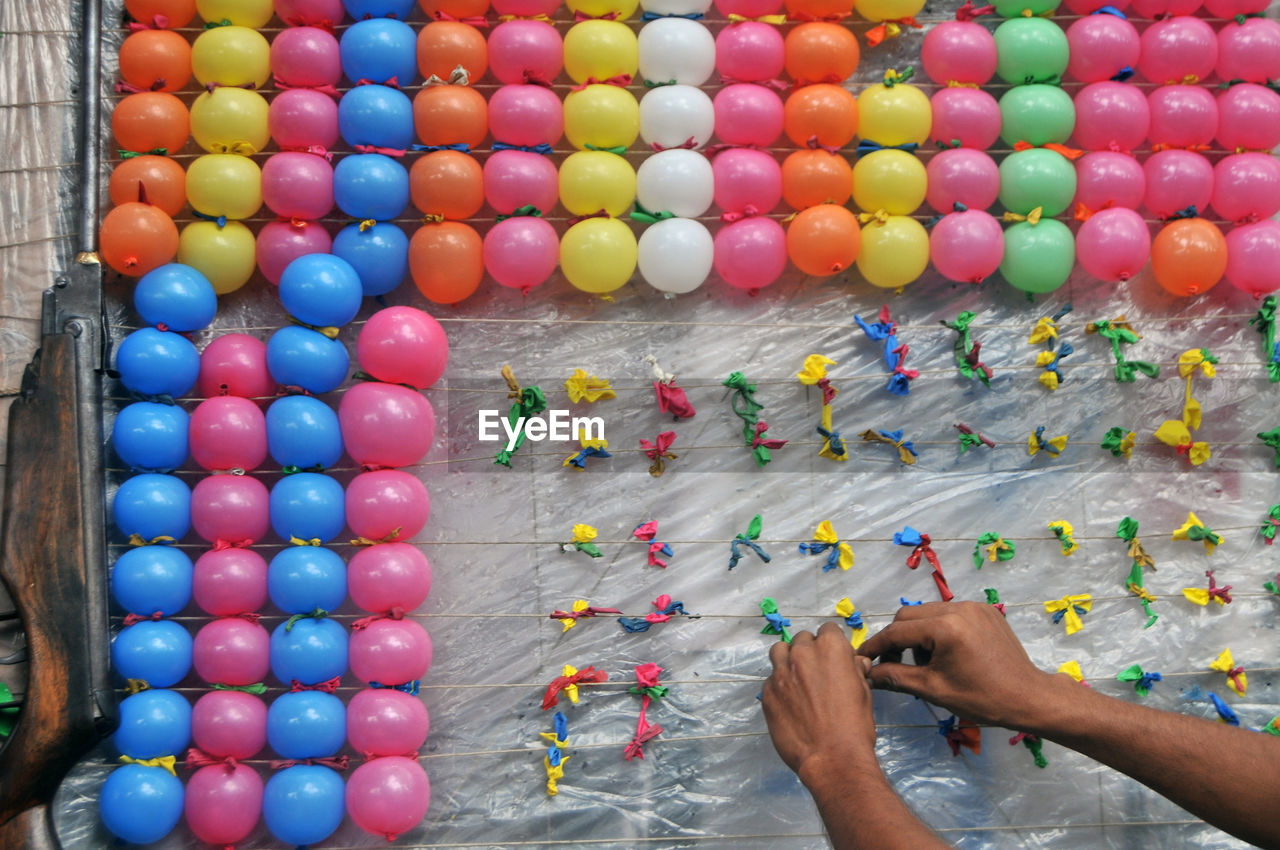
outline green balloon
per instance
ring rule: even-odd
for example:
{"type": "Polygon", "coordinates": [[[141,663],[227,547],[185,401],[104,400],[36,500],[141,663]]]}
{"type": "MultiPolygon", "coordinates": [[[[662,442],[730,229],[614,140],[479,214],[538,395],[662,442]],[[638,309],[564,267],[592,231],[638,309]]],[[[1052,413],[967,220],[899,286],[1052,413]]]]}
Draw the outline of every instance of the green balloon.
{"type": "Polygon", "coordinates": [[[1058,152],[1044,149],[1033,149],[1013,153],[1006,157],[999,165],[1000,188],[999,200],[1006,210],[1026,216],[1036,207],[1041,207],[1043,217],[1050,218],[1061,214],[1069,208],[1076,192],[1077,184],[1076,173],[1073,164],[1058,152]]]}
{"type": "Polygon", "coordinates": [[[997,0],[993,4],[997,15],[1004,18],[1012,19],[1027,15],[1038,16],[1051,14],[1060,6],[1061,0],[997,0]]]}
{"type": "Polygon", "coordinates": [[[1011,18],[1000,25],[994,33],[998,59],[996,73],[1004,81],[1013,85],[1041,82],[1057,82],[1066,70],[1069,57],[1069,45],[1064,31],[1053,21],[1036,17],[1027,18],[1006,16],[1011,18]]]}
{"type": "Polygon", "coordinates": [[[1008,283],[1018,289],[1030,293],[1045,293],[1053,291],[1063,285],[1071,274],[1075,257],[1075,243],[1069,227],[1055,219],[1041,219],[1038,223],[1020,222],[1008,228],[1004,233],[1005,247],[999,271],[1008,283]]]}
{"type": "Polygon", "coordinates": [[[1049,143],[1065,143],[1074,130],[1076,114],[1072,98],[1058,86],[1040,84],[1014,86],[1000,97],[999,106],[1002,120],[1001,137],[1010,147],[1021,140],[1037,146],[1049,143]]]}

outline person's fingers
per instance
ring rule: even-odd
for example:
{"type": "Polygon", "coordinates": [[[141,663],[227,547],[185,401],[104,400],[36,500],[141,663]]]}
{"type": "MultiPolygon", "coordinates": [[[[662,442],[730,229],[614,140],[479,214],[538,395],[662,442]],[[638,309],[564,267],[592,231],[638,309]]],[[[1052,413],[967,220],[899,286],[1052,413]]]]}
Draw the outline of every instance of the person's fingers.
{"type": "Polygon", "coordinates": [[[826,648],[842,652],[851,650],[849,642],[842,629],[836,622],[825,622],[818,630],[816,640],[817,644],[826,648]]]}
{"type": "Polygon", "coordinates": [[[918,620],[895,621],[865,642],[858,650],[858,654],[871,658],[877,658],[888,653],[897,653],[899,657],[904,650],[920,647],[930,651],[934,649],[934,636],[938,627],[936,622],[930,619],[918,620]]]}
{"type": "Polygon", "coordinates": [[[937,602],[929,602],[918,605],[903,606],[895,613],[894,622],[898,622],[927,619],[949,611],[951,603],[937,602]]]}
{"type": "Polygon", "coordinates": [[[812,645],[815,639],[814,635],[808,631],[800,631],[792,635],[791,646],[794,648],[798,646],[805,646],[812,645]]]}
{"type": "Polygon", "coordinates": [[[862,656],[855,655],[854,660],[855,668],[859,674],[865,677],[869,674],[873,667],[872,659],[862,656]]]}
{"type": "Polygon", "coordinates": [[[867,679],[872,688],[906,693],[919,696],[924,694],[929,674],[927,668],[895,663],[880,663],[870,668],[867,679]]]}
{"type": "Polygon", "coordinates": [[[784,671],[789,669],[789,653],[790,649],[789,645],[784,642],[779,640],[774,643],[769,652],[769,658],[775,673],[784,671]]]}

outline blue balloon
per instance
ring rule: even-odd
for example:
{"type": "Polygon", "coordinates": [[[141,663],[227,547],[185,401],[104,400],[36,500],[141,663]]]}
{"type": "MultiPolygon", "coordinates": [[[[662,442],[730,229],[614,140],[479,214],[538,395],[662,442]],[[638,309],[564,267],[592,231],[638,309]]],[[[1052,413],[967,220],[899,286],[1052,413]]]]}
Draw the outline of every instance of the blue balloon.
{"type": "Polygon", "coordinates": [[[113,737],[114,746],[123,755],[136,759],[151,759],[162,756],[176,756],[184,753],[190,743],[192,707],[185,697],[172,690],[150,689],[129,696],[119,704],[119,726],[113,737]]]}
{"type": "Polygon", "coordinates": [[[174,686],[187,676],[191,666],[193,641],[189,633],[179,624],[171,620],[148,621],[139,622],[120,631],[113,641],[111,652],[113,666],[119,678],[143,680],[153,687],[166,688],[174,686]]]}
{"type": "Polygon", "coordinates": [[[287,387],[297,387],[314,394],[326,393],[338,388],[346,379],[350,364],[349,356],[345,345],[311,329],[290,325],[275,332],[268,341],[266,358],[269,372],[274,380],[287,387]]]}
{"type": "Polygon", "coordinates": [[[341,700],[333,694],[305,690],[282,694],[269,706],[267,721],[267,739],[270,746],[281,758],[296,760],[328,757],[337,753],[345,743],[346,731],[346,719],[345,708],[341,700]]]}
{"type": "Polygon", "coordinates": [[[264,789],[262,812],[266,827],[276,839],[290,846],[303,846],[317,844],[324,841],[337,830],[345,814],[345,785],[339,773],[331,768],[317,765],[295,765],[278,772],[269,778],[264,789]]]}
{"type": "Polygon", "coordinates": [[[188,435],[190,415],[180,406],[151,402],[137,402],[124,407],[118,414],[112,429],[112,443],[120,459],[131,469],[141,471],[170,471],[181,467],[188,458],[188,435]]]}
{"type": "MultiPolygon", "coordinates": [[[[340,53],[342,68],[347,77],[355,83],[363,80],[379,84],[387,84],[394,80],[394,84],[402,87],[413,84],[417,70],[417,39],[412,28],[403,21],[382,17],[360,20],[363,14],[355,22],[342,35],[340,41],[340,53]]],[[[406,5],[410,10],[413,4],[392,4],[384,1],[380,4],[368,5],[406,5]]]]}
{"type": "Polygon", "coordinates": [[[180,333],[202,330],[212,324],[217,308],[217,295],[210,281],[197,269],[178,263],[169,263],[147,273],[137,282],[133,296],[135,309],[144,323],[180,333]]]}
{"type": "Polygon", "coordinates": [[[153,473],[143,473],[125,480],[117,490],[112,505],[113,518],[120,531],[126,536],[137,534],[145,541],[167,536],[179,541],[189,532],[191,491],[183,481],[173,475],[153,473]]]}
{"type": "Polygon", "coordinates": [[[191,559],[181,550],[170,546],[150,545],[130,549],[120,556],[112,567],[111,586],[114,597],[121,608],[130,613],[149,616],[158,612],[163,616],[173,616],[186,608],[192,596],[193,578],[193,565],[191,559]]]}
{"type": "Polygon", "coordinates": [[[198,351],[190,341],[176,333],[149,328],[142,328],[130,334],[120,343],[116,355],[116,368],[126,389],[145,397],[164,396],[175,398],[185,395],[194,387],[199,374],[200,358],[198,351]]]}
{"type": "Polygon", "coordinates": [[[358,21],[371,18],[396,18],[400,20],[406,20],[412,11],[414,4],[414,0],[343,0],[343,4],[352,19],[358,21]]]}
{"type": "Polygon", "coordinates": [[[344,213],[357,219],[385,221],[397,218],[409,204],[409,174],[400,163],[390,157],[380,154],[359,154],[345,157],[334,168],[334,184],[335,202],[344,213]]]}
{"type": "Polygon", "coordinates": [[[361,281],[355,270],[344,260],[327,253],[302,255],[290,262],[281,275],[278,288],[282,304],[292,316],[308,324],[328,327],[345,325],[353,319],[359,310],[362,299],[361,281]]]}
{"type": "Polygon", "coordinates": [[[323,543],[332,540],[340,534],[345,523],[345,496],[342,486],[332,477],[316,473],[298,473],[284,476],[272,488],[269,502],[270,520],[273,528],[282,539],[287,541],[295,537],[307,541],[318,539],[323,543]]]}
{"type": "Polygon", "coordinates": [[[344,140],[351,146],[366,145],[403,150],[409,149],[414,142],[414,126],[411,100],[399,90],[384,85],[363,85],[351,89],[340,99],[338,110],[339,129],[344,140]]]}
{"type": "Polygon", "coordinates": [[[332,253],[347,261],[357,272],[365,296],[377,296],[386,294],[396,289],[406,278],[409,272],[408,255],[409,239],[398,225],[382,221],[369,228],[362,228],[362,224],[351,224],[341,230],[333,240],[332,253]]]}
{"type": "Polygon", "coordinates": [[[295,467],[301,469],[333,467],[341,458],[343,449],[339,420],[335,411],[328,405],[311,396],[295,395],[278,398],[268,407],[265,417],[269,452],[274,460],[283,467],[295,467]]]}
{"type": "Polygon", "coordinates": [[[290,622],[286,621],[275,628],[270,639],[270,662],[273,675],[283,684],[287,686],[296,681],[306,685],[315,685],[343,675],[347,671],[348,648],[348,634],[337,621],[324,617],[317,619],[307,617],[290,622]]]}
{"type": "Polygon", "coordinates": [[[113,835],[126,842],[136,844],[150,844],[163,838],[175,828],[183,813],[184,801],[184,788],[180,780],[163,768],[138,765],[126,765],[113,770],[104,783],[99,802],[100,813],[105,826],[113,835]]]}
{"type": "Polygon", "coordinates": [[[286,614],[306,614],[318,609],[331,612],[338,609],[346,598],[346,565],[342,558],[331,550],[323,547],[294,546],[283,549],[271,560],[268,573],[268,589],[272,602],[286,614]]]}

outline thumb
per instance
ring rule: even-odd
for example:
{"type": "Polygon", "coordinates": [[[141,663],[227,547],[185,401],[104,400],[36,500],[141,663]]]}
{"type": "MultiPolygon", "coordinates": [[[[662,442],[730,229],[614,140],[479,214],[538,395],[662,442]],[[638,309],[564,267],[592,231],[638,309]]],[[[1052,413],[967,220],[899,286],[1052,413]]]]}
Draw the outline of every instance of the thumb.
{"type": "Polygon", "coordinates": [[[868,679],[872,688],[906,693],[916,696],[921,696],[925,690],[926,680],[928,673],[925,668],[915,665],[887,662],[883,662],[872,667],[868,673],[868,679]]]}

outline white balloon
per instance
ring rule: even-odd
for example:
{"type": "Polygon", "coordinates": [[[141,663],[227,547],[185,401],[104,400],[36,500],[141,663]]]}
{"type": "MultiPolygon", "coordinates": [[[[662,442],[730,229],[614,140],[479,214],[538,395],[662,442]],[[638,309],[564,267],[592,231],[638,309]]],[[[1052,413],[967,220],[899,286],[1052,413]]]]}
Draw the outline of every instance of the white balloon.
{"type": "Polygon", "coordinates": [[[710,161],[702,154],[686,149],[673,149],[657,153],[644,160],[637,171],[637,199],[642,206],[653,212],[670,212],[680,217],[695,218],[704,214],[711,206],[714,195],[714,174],[710,161]]]}
{"type": "Polygon", "coordinates": [[[714,241],[706,227],[697,221],[684,218],[673,218],[660,221],[648,227],[640,236],[638,248],[638,268],[645,280],[657,290],[668,293],[681,294],[693,291],[705,281],[712,269],[714,257],[714,241]]]}
{"type": "MultiPolygon", "coordinates": [[[[641,28],[638,39],[639,73],[647,82],[664,83],[673,80],[678,84],[700,86],[708,80],[715,68],[715,43],[710,31],[702,22],[677,18],[665,18],[649,22],[641,28]]],[[[692,13],[705,12],[711,3],[700,0],[644,0],[646,10],[661,14],[692,13]],[[679,12],[673,7],[682,7],[679,12]]]]}
{"type": "Polygon", "coordinates": [[[687,146],[691,138],[696,149],[704,146],[711,137],[715,128],[715,114],[712,99],[698,87],[685,85],[671,85],[652,89],[642,97],[639,108],[641,136],[645,142],[659,149],[687,146]]]}

